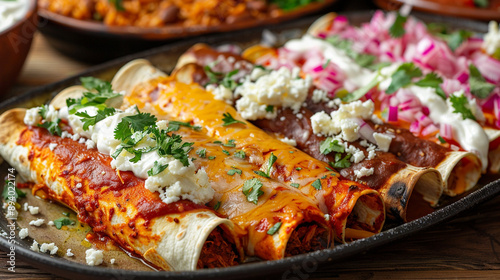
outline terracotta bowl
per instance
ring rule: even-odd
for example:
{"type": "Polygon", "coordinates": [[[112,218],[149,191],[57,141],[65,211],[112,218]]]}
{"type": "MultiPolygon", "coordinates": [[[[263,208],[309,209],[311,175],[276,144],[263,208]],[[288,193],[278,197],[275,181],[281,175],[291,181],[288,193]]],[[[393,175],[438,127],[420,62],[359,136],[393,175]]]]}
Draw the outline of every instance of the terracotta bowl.
{"type": "Polygon", "coordinates": [[[0,33],[0,99],[16,81],[30,49],[34,33],[37,29],[38,21],[36,0],[30,0],[27,14],[23,18],[7,29],[1,32],[0,33]]]}

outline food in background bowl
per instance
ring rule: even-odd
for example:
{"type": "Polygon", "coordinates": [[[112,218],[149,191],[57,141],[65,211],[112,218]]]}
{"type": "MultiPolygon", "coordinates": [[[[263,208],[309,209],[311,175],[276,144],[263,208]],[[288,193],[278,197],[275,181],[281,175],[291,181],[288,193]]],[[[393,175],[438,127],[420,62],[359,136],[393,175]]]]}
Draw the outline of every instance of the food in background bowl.
{"type": "Polygon", "coordinates": [[[168,25],[178,25],[186,27],[195,26],[210,26],[233,23],[279,16],[287,11],[302,7],[318,0],[296,1],[280,1],[272,0],[268,1],[260,0],[155,0],[148,1],[140,0],[126,0],[122,1],[110,0],[41,0],[39,4],[40,8],[59,14],[77,19],[98,21],[113,26],[161,27],[168,25]]]}
{"type": "Polygon", "coordinates": [[[37,17],[36,12],[36,0],[0,0],[0,61],[2,61],[2,67],[0,67],[0,95],[5,94],[15,81],[23,65],[31,45],[33,35],[36,30],[37,17]]]}

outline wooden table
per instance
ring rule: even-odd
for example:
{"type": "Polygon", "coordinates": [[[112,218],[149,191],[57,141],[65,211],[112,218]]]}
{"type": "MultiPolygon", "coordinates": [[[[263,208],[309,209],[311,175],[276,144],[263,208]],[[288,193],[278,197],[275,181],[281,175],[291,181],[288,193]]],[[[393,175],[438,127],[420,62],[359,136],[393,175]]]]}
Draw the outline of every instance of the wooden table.
{"type": "MultiPolygon", "coordinates": [[[[331,278],[352,279],[500,279],[500,196],[484,204],[453,220],[417,234],[390,244],[340,262],[328,264],[320,267],[311,274],[301,274],[289,275],[288,279],[327,279],[331,278]]],[[[74,61],[59,54],[48,46],[43,37],[37,35],[34,42],[33,48],[17,85],[9,94],[14,95],[36,86],[56,81],[84,70],[88,65],[74,61]]],[[[6,265],[7,257],[5,252],[0,253],[0,279],[14,278],[47,279],[58,278],[49,272],[37,269],[20,261],[16,261],[16,273],[7,272],[6,265]]]]}

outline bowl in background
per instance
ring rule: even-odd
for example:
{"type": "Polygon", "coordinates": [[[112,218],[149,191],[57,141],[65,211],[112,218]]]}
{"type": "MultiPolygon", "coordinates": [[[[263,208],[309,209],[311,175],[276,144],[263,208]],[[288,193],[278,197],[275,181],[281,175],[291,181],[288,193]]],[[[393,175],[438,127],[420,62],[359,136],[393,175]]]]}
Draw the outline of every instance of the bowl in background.
{"type": "Polygon", "coordinates": [[[29,6],[26,14],[19,20],[5,30],[0,32],[0,100],[16,81],[24,64],[32,43],[34,33],[36,32],[38,24],[37,7],[37,0],[29,0],[28,3],[29,6]]]}

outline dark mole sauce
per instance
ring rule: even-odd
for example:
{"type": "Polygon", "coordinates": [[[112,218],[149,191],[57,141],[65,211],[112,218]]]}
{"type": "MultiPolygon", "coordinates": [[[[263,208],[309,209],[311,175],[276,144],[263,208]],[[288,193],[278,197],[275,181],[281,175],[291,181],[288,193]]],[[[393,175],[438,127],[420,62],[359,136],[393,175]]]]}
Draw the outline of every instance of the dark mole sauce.
{"type": "Polygon", "coordinates": [[[138,178],[130,171],[117,172],[109,166],[112,158],[99,152],[95,149],[87,149],[86,145],[78,143],[70,139],[51,135],[44,128],[30,127],[22,132],[21,136],[17,143],[25,146],[32,142],[36,153],[42,154],[44,149],[49,149],[49,144],[56,142],[57,146],[52,151],[54,158],[62,163],[62,170],[59,176],[65,179],[75,196],[75,203],[79,213],[79,217],[82,221],[94,226],[102,225],[99,221],[95,221],[95,215],[91,216],[89,212],[95,212],[99,206],[99,201],[113,199],[119,205],[130,204],[136,207],[139,215],[148,221],[154,218],[170,214],[176,214],[196,209],[207,208],[203,205],[199,205],[187,200],[182,200],[167,204],[162,201],[157,193],[153,193],[144,188],[144,179],[138,178]],[[89,195],[84,187],[76,188],[75,177],[94,192],[89,195]]]}

